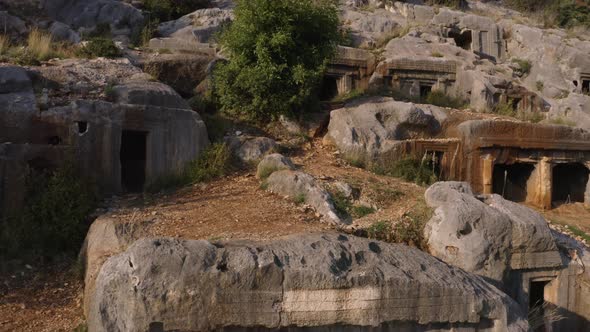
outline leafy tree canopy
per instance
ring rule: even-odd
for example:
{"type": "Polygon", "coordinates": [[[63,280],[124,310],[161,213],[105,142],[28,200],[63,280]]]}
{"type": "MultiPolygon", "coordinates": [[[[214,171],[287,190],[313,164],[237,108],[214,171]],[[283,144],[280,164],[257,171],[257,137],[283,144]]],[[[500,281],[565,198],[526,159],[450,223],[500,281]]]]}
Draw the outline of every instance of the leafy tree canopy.
{"type": "Polygon", "coordinates": [[[275,117],[280,114],[293,114],[301,111],[310,105],[316,99],[317,89],[327,62],[335,53],[337,42],[340,37],[336,6],[334,0],[238,0],[235,12],[235,20],[221,35],[220,41],[230,61],[218,65],[214,73],[215,92],[223,110],[258,119],[266,119],[275,117]]]}

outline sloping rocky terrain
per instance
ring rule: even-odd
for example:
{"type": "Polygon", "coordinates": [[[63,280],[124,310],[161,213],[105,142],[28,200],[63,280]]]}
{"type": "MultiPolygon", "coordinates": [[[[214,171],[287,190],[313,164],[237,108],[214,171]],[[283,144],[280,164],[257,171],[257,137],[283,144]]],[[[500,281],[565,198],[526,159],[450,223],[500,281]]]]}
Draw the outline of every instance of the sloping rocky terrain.
{"type": "MultiPolygon", "coordinates": [[[[502,1],[458,1],[448,8],[443,1],[338,0],[338,13],[342,38],[336,57],[327,65],[321,93],[322,109],[295,120],[282,116],[266,123],[248,121],[219,112],[208,101],[215,67],[231,57],[218,43],[218,34],[235,19],[233,0],[163,1],[168,7],[149,0],[0,0],[0,117],[0,218],[2,250],[20,247],[9,241],[12,214],[27,210],[31,172],[53,172],[71,158],[100,199],[84,223],[84,242],[75,249],[78,261],[36,253],[33,258],[0,258],[0,331],[180,331],[308,329],[320,330],[447,331],[586,331],[590,326],[590,254],[588,247],[590,229],[590,39],[587,28],[547,26],[528,13],[515,11],[502,1]]],[[[53,192],[59,205],[69,205],[59,199],[65,191],[53,192]]],[[[47,220],[70,218],[47,214],[47,220]]]]}

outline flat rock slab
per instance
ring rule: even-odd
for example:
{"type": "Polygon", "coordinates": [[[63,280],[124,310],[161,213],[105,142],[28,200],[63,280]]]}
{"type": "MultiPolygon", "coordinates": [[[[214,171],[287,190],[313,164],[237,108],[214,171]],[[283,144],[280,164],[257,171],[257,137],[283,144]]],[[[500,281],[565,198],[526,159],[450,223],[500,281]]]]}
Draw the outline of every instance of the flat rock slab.
{"type": "Polygon", "coordinates": [[[224,243],[164,238],[139,240],[123,253],[112,257],[103,265],[96,281],[96,291],[91,299],[88,326],[90,331],[148,331],[150,325],[164,326],[164,330],[205,331],[230,327],[237,328],[275,329],[285,327],[380,327],[394,330],[402,326],[410,331],[436,330],[441,331],[526,331],[527,324],[516,305],[509,297],[480,278],[449,265],[414,248],[343,235],[318,233],[293,236],[266,243],[236,241],[224,243]]]}

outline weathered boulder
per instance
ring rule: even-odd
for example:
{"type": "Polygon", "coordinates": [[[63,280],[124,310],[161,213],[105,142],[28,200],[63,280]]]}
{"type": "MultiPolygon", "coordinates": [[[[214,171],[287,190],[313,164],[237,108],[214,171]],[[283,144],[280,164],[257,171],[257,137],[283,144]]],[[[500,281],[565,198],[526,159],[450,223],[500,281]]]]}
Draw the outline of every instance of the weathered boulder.
{"type": "Polygon", "coordinates": [[[152,222],[148,220],[142,221],[120,222],[105,215],[98,218],[93,222],[88,232],[80,254],[84,262],[85,268],[84,285],[85,283],[84,296],[84,311],[87,316],[89,312],[89,301],[93,298],[95,287],[95,282],[101,267],[108,258],[124,251],[139,238],[145,235],[147,228],[152,222]]]}
{"type": "Polygon", "coordinates": [[[69,26],[63,23],[55,21],[50,25],[49,29],[48,29],[54,39],[58,41],[64,41],[76,44],[81,41],[81,37],[79,33],[75,31],[69,26]]]}
{"type": "Polygon", "coordinates": [[[266,182],[270,191],[281,195],[288,196],[298,202],[307,204],[311,206],[328,221],[337,224],[341,224],[350,222],[349,218],[345,218],[338,214],[332,202],[332,199],[329,193],[317,183],[315,179],[310,175],[300,171],[285,170],[272,173],[266,182]]]}
{"type": "Polygon", "coordinates": [[[390,150],[395,146],[396,141],[415,138],[431,137],[437,134],[441,128],[441,123],[446,117],[445,112],[436,107],[395,101],[391,98],[374,97],[347,104],[344,108],[332,111],[328,128],[327,139],[333,142],[342,153],[364,155],[374,157],[390,150]]]}
{"type": "Polygon", "coordinates": [[[450,264],[485,277],[499,286],[503,284],[511,270],[533,268],[549,268],[561,266],[561,260],[554,241],[544,218],[535,211],[504,199],[497,195],[482,196],[478,197],[474,196],[469,184],[460,182],[437,182],[425,192],[426,203],[435,210],[434,215],[426,225],[424,232],[431,254],[450,264]]]}
{"type": "Polygon", "coordinates": [[[231,136],[225,137],[225,140],[235,156],[241,161],[246,163],[259,161],[262,158],[267,154],[274,152],[278,147],[277,143],[273,139],[266,137],[257,137],[241,135],[242,136],[231,136]]]}
{"type": "Polygon", "coordinates": [[[144,17],[140,10],[125,2],[113,0],[43,0],[42,7],[49,17],[57,21],[62,22],[81,32],[94,30],[98,25],[106,24],[110,27],[112,35],[124,35],[129,36],[140,31],[143,25],[144,17]]]}
{"type": "Polygon", "coordinates": [[[96,290],[89,302],[88,325],[90,331],[149,331],[150,323],[166,330],[205,331],[228,328],[247,329],[311,328],[328,331],[335,328],[421,331],[436,327],[436,331],[526,331],[527,324],[521,312],[510,298],[478,277],[446,264],[414,248],[335,234],[310,234],[294,236],[266,243],[240,242],[212,243],[205,241],[185,240],[164,238],[139,240],[124,253],[110,258],[102,267],[96,281],[96,290]]]}
{"type": "Polygon", "coordinates": [[[2,27],[2,33],[9,36],[14,39],[17,39],[25,35],[28,31],[28,30],[24,21],[17,17],[9,14],[7,11],[0,11],[0,27],[2,27]]]}
{"type": "Polygon", "coordinates": [[[266,155],[260,162],[257,167],[257,171],[256,176],[260,179],[265,179],[273,173],[277,171],[284,170],[294,170],[295,166],[289,158],[277,153],[273,153],[275,154],[266,155]]]}

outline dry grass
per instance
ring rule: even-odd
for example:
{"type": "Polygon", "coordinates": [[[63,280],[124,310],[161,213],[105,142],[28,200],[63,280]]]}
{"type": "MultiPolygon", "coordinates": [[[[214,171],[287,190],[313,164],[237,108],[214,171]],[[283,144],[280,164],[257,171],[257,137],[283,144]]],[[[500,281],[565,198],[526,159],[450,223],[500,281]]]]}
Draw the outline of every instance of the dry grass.
{"type": "Polygon", "coordinates": [[[2,55],[6,54],[10,47],[10,40],[7,36],[3,35],[0,35],[0,55],[2,55]]]}
{"type": "Polygon", "coordinates": [[[27,47],[29,51],[35,58],[41,61],[46,60],[51,57],[52,53],[52,37],[47,33],[37,29],[33,29],[30,33],[27,40],[27,47]]]}

